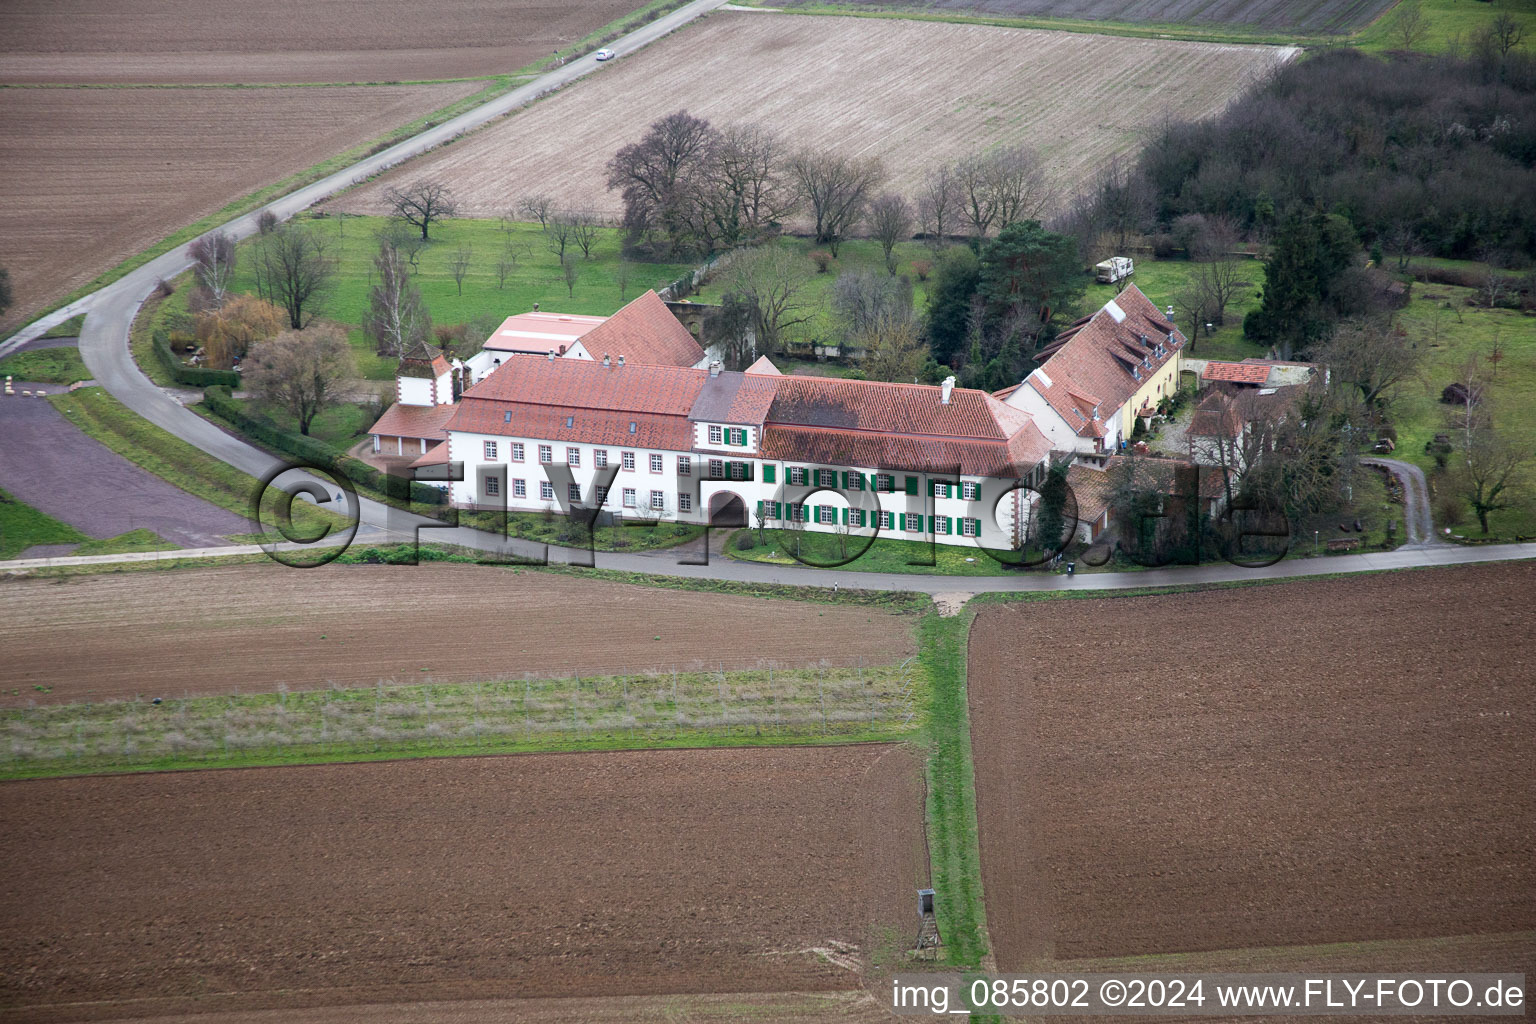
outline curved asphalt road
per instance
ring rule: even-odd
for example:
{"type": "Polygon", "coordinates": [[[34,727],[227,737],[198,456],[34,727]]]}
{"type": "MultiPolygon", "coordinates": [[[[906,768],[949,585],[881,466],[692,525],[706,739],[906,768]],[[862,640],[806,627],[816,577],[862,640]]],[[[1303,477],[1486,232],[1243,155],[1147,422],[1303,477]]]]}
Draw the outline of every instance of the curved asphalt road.
{"type": "MultiPolygon", "coordinates": [[[[717,558],[707,565],[679,565],[676,552],[596,555],[597,567],[632,572],[751,582],[941,593],[1007,591],[1103,590],[1297,576],[1536,557],[1536,544],[1460,548],[1455,546],[1411,547],[1392,552],[1284,562],[1261,570],[1223,564],[1132,572],[1084,574],[1074,577],[1032,573],[990,577],[938,576],[851,572],[737,562],[717,558]]],[[[149,421],[252,476],[263,477],[281,467],[279,460],[233,437],[188,410],[146,378],[134,363],[129,348],[129,327],[139,307],[161,278],[170,278],[191,266],[184,247],[177,247],[105,287],[42,318],[0,344],[0,358],[54,326],[84,311],[87,315],[80,339],[80,353],[96,380],[117,399],[149,421]]],[[[590,54],[553,71],[516,90],[279,199],[264,208],[286,219],[363,176],[372,175],[530,102],[599,68],[590,54]]],[[[527,558],[545,556],[544,546],[496,538],[478,531],[442,528],[430,521],[363,498],[360,504],[359,542],[410,541],[419,527],[421,539],[527,558]]],[[[726,0],[698,0],[618,40],[611,48],[623,57],[722,4],[726,0]]],[[[157,557],[152,554],[5,562],[5,568],[136,560],[157,557]]],[[[219,227],[239,239],[254,233],[258,210],[219,227]]],[[[554,563],[582,562],[586,554],[550,547],[546,556],[554,563]]],[[[256,548],[220,548],[176,553],[181,557],[260,550],[256,548]]]]}

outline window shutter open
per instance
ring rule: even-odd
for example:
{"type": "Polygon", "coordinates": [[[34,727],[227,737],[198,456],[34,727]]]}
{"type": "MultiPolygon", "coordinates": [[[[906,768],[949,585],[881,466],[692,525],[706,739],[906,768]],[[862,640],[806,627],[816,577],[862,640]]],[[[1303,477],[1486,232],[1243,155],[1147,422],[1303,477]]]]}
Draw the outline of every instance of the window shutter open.
{"type": "Polygon", "coordinates": [[[899,513],[899,528],[905,532],[906,527],[907,513],[899,513]]]}
{"type": "Polygon", "coordinates": [[[764,516],[764,502],[760,499],[757,503],[757,513],[760,519],[764,516]]]}

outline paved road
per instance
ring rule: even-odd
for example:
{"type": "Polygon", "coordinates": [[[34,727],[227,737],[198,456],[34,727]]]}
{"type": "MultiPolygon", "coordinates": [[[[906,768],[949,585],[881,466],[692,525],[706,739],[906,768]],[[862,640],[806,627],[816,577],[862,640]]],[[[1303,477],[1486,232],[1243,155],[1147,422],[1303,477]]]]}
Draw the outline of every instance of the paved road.
{"type": "MultiPolygon", "coordinates": [[[[1000,577],[949,577],[837,572],[803,567],[778,567],[713,559],[710,565],[677,565],[675,553],[597,555],[598,568],[748,582],[906,590],[936,593],[1024,590],[1093,590],[1356,571],[1407,566],[1536,557],[1536,545],[1500,547],[1424,549],[1304,561],[1292,560],[1261,571],[1221,565],[1127,573],[1086,574],[1075,577],[1023,574],[1000,577]]],[[[87,316],[80,340],[81,354],[94,377],[120,401],[151,422],[252,476],[263,477],[280,466],[277,459],[227,434],[185,408],[143,376],[133,361],[127,343],[132,317],[159,279],[174,276],[190,266],[182,247],[127,274],[122,279],[39,320],[0,345],[2,357],[53,326],[85,311],[87,316]]],[[[284,219],[363,176],[372,175],[500,116],[601,67],[589,55],[548,73],[523,87],[271,203],[266,208],[284,219]]],[[[366,542],[412,539],[419,527],[422,540],[480,549],[497,555],[581,563],[585,554],[491,537],[476,531],[438,528],[436,524],[365,499],[358,504],[366,542]]],[[[617,41],[612,47],[623,57],[721,4],[725,0],[698,0],[617,41]]],[[[238,238],[255,232],[257,211],[220,227],[238,238]]]]}
{"type": "Polygon", "coordinates": [[[1362,464],[1380,466],[1387,469],[1397,477],[1404,487],[1405,519],[1409,535],[1406,547],[1444,545],[1444,540],[1435,534],[1426,476],[1420,467],[1401,460],[1375,457],[1361,459],[1362,464]]]}

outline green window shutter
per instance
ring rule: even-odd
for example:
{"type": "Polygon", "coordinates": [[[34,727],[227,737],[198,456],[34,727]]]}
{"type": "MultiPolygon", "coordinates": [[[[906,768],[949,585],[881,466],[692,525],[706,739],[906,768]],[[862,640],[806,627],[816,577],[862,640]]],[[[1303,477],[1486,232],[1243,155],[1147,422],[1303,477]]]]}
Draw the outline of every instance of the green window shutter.
{"type": "Polygon", "coordinates": [[[905,492],[909,495],[916,496],[919,492],[919,478],[914,476],[907,476],[905,479],[905,492]]]}
{"type": "Polygon", "coordinates": [[[945,516],[941,518],[943,526],[942,532],[946,535],[951,535],[953,531],[952,526],[953,526],[952,517],[945,516]]]}
{"type": "Polygon", "coordinates": [[[845,491],[849,488],[849,473],[845,469],[842,473],[842,486],[845,491]]]}
{"type": "Polygon", "coordinates": [[[766,463],[763,467],[763,481],[771,484],[776,482],[776,467],[766,463]]]}
{"type": "Polygon", "coordinates": [[[907,513],[899,513],[899,528],[904,532],[906,528],[907,513]]]}
{"type": "Polygon", "coordinates": [[[757,503],[757,513],[760,519],[764,516],[764,502],[760,499],[757,503]]]}

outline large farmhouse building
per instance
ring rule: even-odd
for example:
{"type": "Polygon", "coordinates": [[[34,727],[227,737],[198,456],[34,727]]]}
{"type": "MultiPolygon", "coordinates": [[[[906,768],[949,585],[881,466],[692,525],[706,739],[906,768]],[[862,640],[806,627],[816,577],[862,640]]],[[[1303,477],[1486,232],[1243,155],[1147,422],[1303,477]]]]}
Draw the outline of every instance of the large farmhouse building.
{"type": "Polygon", "coordinates": [[[376,449],[402,448],[406,422],[437,426],[444,442],[421,446],[416,466],[454,464],[451,500],[456,507],[565,512],[594,509],[623,518],[852,532],[1002,548],[1019,546],[1052,459],[1101,458],[1117,448],[1135,420],[1176,387],[1183,336],[1134,286],[1097,313],[1071,326],[1029,379],[998,395],[955,387],[953,377],[937,386],[783,375],[765,357],[743,372],[722,370],[652,292],[607,319],[534,313],[509,317],[477,356],[453,368],[464,386],[443,418],[436,362],[403,364],[402,373],[434,374],[432,386],[411,385],[374,428],[376,449]]]}

